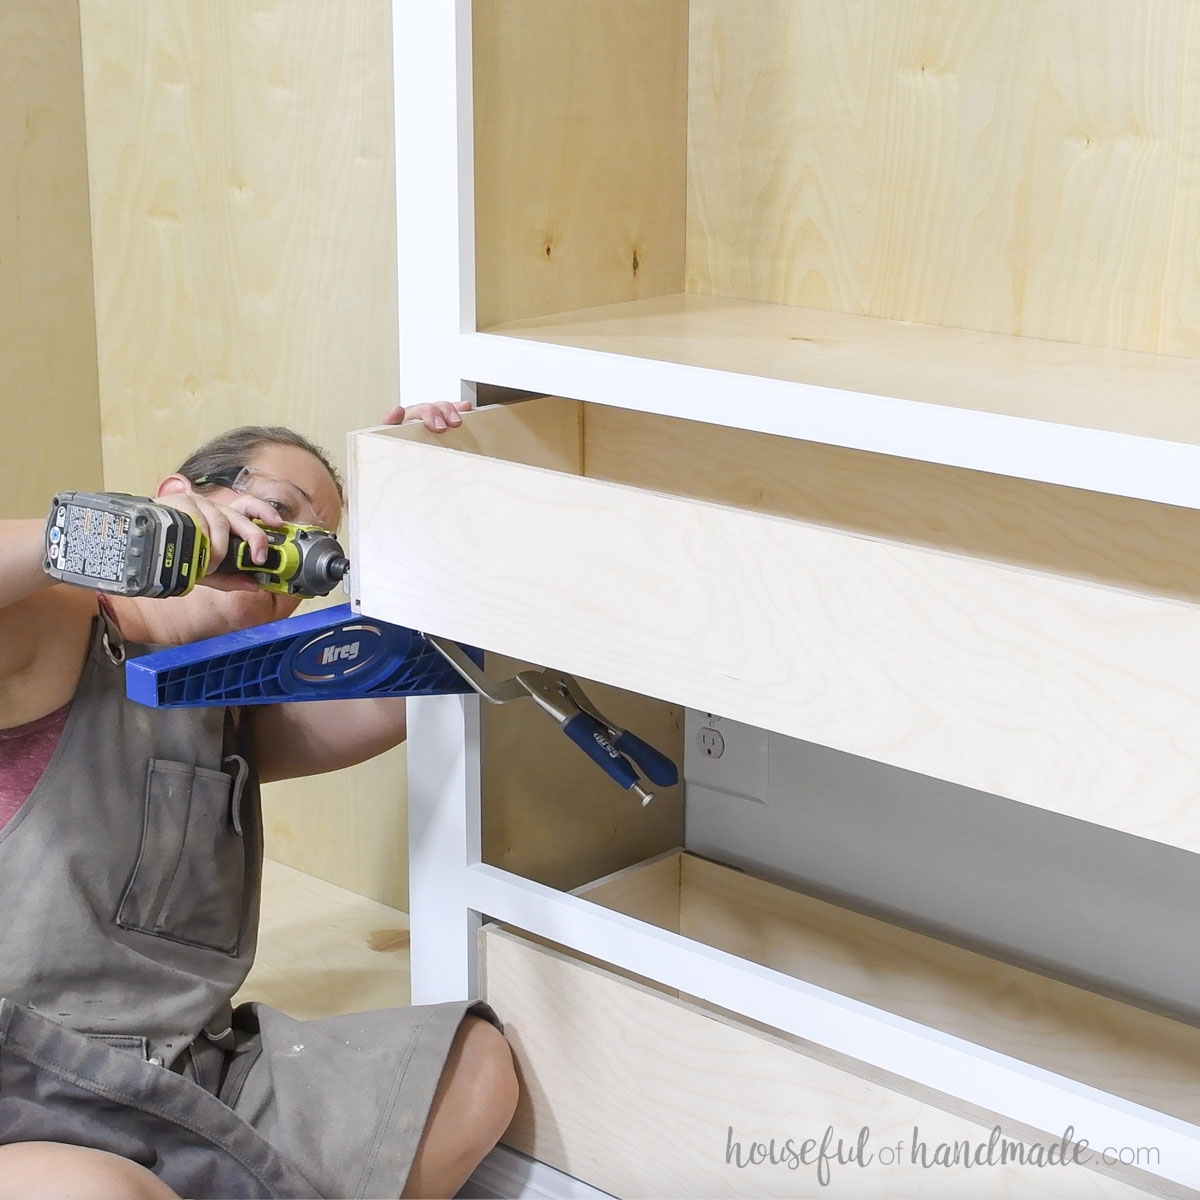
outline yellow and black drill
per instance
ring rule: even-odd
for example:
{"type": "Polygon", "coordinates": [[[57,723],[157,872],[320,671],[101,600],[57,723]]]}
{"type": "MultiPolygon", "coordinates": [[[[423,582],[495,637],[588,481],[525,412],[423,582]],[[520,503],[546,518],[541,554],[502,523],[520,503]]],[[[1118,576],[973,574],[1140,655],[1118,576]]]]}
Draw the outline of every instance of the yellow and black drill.
{"type": "MultiPolygon", "coordinates": [[[[208,570],[210,548],[208,538],[191,515],[147,498],[118,493],[62,492],[54,498],[46,525],[43,567],[48,575],[58,580],[121,596],[167,597],[187,594],[208,570]]],[[[327,595],[347,574],[349,563],[334,533],[316,526],[285,523],[275,528],[256,521],[266,531],[269,545],[266,563],[256,564],[251,560],[249,544],[232,535],[227,553],[215,571],[247,573],[263,589],[307,598],[327,595]]]]}

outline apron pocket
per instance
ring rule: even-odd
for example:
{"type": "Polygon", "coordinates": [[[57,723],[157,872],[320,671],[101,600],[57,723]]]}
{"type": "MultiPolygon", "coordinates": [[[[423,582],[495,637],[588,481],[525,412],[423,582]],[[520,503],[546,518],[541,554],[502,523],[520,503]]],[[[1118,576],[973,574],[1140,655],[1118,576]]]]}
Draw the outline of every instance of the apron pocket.
{"type": "Polygon", "coordinates": [[[149,1047],[148,1038],[142,1035],[97,1033],[86,1033],[85,1036],[91,1041],[100,1042],[112,1048],[134,1050],[143,1061],[149,1061],[149,1047]]]}
{"type": "Polygon", "coordinates": [[[147,779],[143,835],[138,858],[118,909],[116,923],[125,928],[228,954],[237,952],[246,866],[244,844],[234,814],[240,802],[241,781],[235,789],[230,774],[162,759],[150,759],[147,779]]]}

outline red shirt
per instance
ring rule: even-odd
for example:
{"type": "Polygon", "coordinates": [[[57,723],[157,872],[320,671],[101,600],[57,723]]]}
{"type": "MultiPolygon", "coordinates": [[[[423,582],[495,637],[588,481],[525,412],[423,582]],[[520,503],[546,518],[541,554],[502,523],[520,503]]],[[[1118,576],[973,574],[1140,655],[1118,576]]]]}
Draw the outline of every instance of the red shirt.
{"type": "Polygon", "coordinates": [[[61,708],[32,722],[9,729],[0,729],[0,830],[8,823],[31,793],[44,772],[61,737],[71,706],[70,702],[61,708]]]}

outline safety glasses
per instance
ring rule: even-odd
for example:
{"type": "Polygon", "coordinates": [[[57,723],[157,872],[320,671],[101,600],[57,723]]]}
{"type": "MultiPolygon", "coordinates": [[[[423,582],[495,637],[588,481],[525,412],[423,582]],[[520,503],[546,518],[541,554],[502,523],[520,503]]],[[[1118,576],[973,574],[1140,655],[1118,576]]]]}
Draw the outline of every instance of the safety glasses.
{"type": "Polygon", "coordinates": [[[235,473],[214,473],[201,476],[194,480],[194,486],[226,486],[240,494],[253,496],[271,506],[282,521],[295,524],[318,526],[325,529],[326,525],[317,515],[310,498],[295,484],[263,472],[253,466],[244,466],[235,473]]]}

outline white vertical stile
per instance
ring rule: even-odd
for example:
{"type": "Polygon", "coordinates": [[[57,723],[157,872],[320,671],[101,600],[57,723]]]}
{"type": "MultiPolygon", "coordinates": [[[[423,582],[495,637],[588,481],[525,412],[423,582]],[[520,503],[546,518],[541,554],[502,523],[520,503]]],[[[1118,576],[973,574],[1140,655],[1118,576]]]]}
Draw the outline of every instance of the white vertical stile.
{"type": "Polygon", "coordinates": [[[408,751],[411,969],[412,1003],[421,1004],[461,999],[477,995],[477,947],[478,914],[470,910],[466,889],[466,867],[480,860],[479,698],[451,696],[411,699],[408,703],[408,751]]]}
{"type": "Polygon", "coordinates": [[[456,354],[460,335],[474,325],[474,229],[472,174],[470,0],[425,4],[396,0],[393,5],[393,36],[397,193],[397,253],[401,400],[405,404],[459,400],[462,394],[456,354]]]}
{"type": "MultiPolygon", "coordinates": [[[[395,0],[392,12],[397,191],[397,247],[401,404],[461,400],[464,390],[455,359],[460,334],[474,326],[474,230],[473,223],[470,1],[427,3],[395,0]]],[[[479,725],[476,698],[440,697],[409,701],[409,820],[412,1001],[416,1004],[458,999],[475,994],[478,916],[468,910],[463,888],[465,866],[479,860],[479,725]]]]}
{"type": "MultiPolygon", "coordinates": [[[[446,209],[448,216],[457,218],[458,268],[458,332],[462,335],[476,331],[476,297],[474,161],[473,55],[471,0],[455,0],[456,34],[455,50],[456,60],[455,80],[457,169],[455,195],[447,198],[446,209]]],[[[455,359],[446,369],[460,370],[455,359]]]]}

